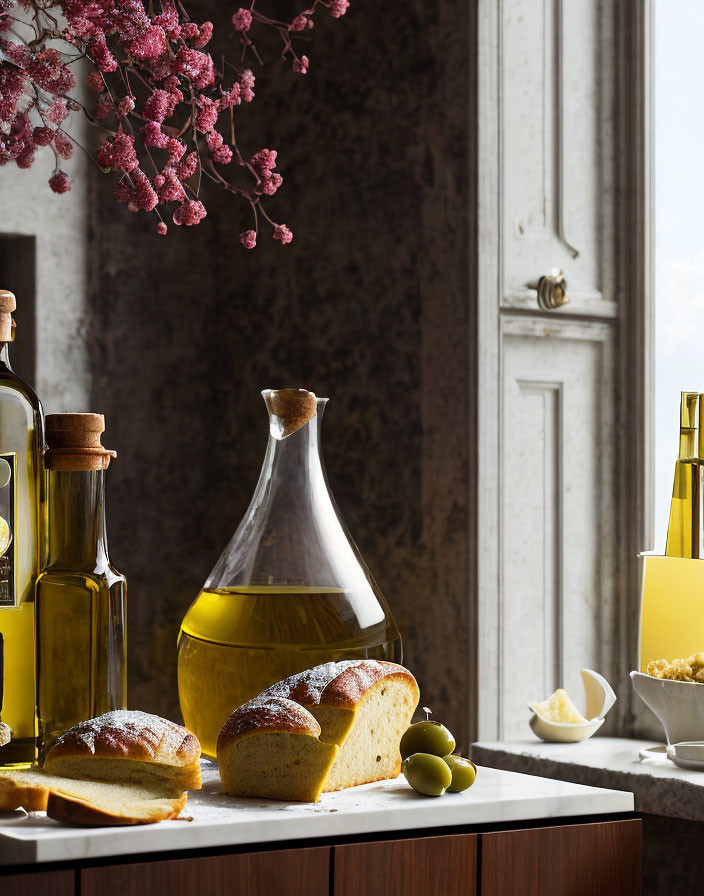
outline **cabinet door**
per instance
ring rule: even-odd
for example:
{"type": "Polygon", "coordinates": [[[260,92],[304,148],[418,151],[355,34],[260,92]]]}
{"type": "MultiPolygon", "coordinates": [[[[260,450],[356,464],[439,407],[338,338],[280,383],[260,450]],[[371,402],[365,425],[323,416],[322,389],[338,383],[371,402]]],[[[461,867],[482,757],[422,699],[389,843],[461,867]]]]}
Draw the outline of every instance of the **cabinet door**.
{"type": "Polygon", "coordinates": [[[472,896],[476,893],[477,835],[442,836],[334,847],[334,896],[439,896],[472,896]]]}
{"type": "Polygon", "coordinates": [[[640,896],[642,875],[642,829],[640,820],[632,820],[504,832],[481,835],[481,896],[564,896],[568,893],[583,896],[640,896]]]}
{"type": "Polygon", "coordinates": [[[74,896],[75,890],[75,878],[76,872],[72,870],[62,871],[37,872],[5,875],[0,871],[0,893],[4,896],[74,896]]]}
{"type": "Polygon", "coordinates": [[[81,896],[124,896],[135,893],[167,893],[171,896],[269,896],[328,896],[330,848],[311,848],[246,854],[127,864],[81,870],[81,896]]]}

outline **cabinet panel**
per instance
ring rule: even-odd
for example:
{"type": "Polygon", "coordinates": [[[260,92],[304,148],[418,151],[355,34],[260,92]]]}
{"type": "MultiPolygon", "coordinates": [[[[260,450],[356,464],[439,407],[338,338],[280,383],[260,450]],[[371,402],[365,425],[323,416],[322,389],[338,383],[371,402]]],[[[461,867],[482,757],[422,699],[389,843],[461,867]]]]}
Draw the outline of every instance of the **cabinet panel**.
{"type": "Polygon", "coordinates": [[[640,896],[642,872],[642,829],[640,820],[633,820],[494,833],[482,835],[481,846],[482,867],[481,880],[481,896],[602,896],[640,896]]]}
{"type": "Polygon", "coordinates": [[[5,875],[0,872],[0,893],[4,896],[74,896],[75,890],[75,878],[76,872],[72,870],[63,871],[37,872],[30,873],[5,875]]]}
{"type": "Polygon", "coordinates": [[[81,896],[123,896],[134,893],[167,893],[171,896],[263,896],[328,896],[330,849],[322,847],[315,848],[154,862],[146,862],[81,870],[81,896]]]}
{"type": "Polygon", "coordinates": [[[334,847],[334,896],[438,896],[472,896],[476,893],[477,835],[456,835],[334,847]]]}

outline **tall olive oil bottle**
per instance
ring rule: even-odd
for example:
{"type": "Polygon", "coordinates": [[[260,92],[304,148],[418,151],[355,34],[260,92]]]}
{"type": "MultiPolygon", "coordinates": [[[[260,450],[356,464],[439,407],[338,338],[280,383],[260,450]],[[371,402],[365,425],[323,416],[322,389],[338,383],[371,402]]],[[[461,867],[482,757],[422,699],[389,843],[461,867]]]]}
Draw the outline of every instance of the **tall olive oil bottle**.
{"type": "Polygon", "coordinates": [[[234,709],[284,677],[331,660],[371,658],[402,661],[401,640],[394,619],[378,587],[344,525],[328,486],[319,446],[320,424],[327,400],[304,390],[287,389],[262,392],[269,412],[269,439],[260,478],[246,515],[183,621],[178,643],[178,682],[181,707],[186,725],[199,737],[204,753],[214,757],[219,730],[234,709]]]}
{"type": "Polygon", "coordinates": [[[0,751],[0,767],[33,763],[36,755],[36,727],[34,649],[35,637],[34,614],[35,585],[40,566],[44,528],[45,496],[41,458],[43,447],[43,417],[41,405],[34,391],[12,371],[9,358],[9,345],[13,338],[12,312],[17,308],[13,293],[0,289],[0,719],[12,729],[12,739],[0,751]]]}
{"type": "MultiPolygon", "coordinates": [[[[681,392],[679,452],[676,464],[665,552],[667,556],[694,559],[699,557],[700,543],[700,459],[697,455],[697,433],[696,416],[699,393],[693,392],[681,392]]],[[[702,421],[700,417],[700,442],[702,421]]]]}
{"type": "Polygon", "coordinates": [[[45,458],[49,483],[49,552],[47,564],[36,582],[36,628],[37,710],[39,725],[39,752],[41,760],[60,735],[77,723],[126,706],[126,580],[109,562],[105,522],[105,471],[115,453],[101,447],[104,418],[98,414],[53,414],[46,417],[47,448],[45,458]]]}

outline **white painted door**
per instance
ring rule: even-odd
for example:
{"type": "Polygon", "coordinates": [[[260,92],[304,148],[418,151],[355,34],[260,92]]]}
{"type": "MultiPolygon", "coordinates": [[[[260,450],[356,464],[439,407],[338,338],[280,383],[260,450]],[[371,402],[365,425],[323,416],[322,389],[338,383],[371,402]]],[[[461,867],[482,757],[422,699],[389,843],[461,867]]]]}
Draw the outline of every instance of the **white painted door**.
{"type": "Polygon", "coordinates": [[[618,674],[619,494],[615,475],[623,429],[619,421],[619,289],[615,275],[617,260],[618,185],[621,165],[615,117],[619,79],[615,61],[616,4],[607,0],[486,0],[480,4],[478,79],[479,263],[477,309],[479,387],[477,417],[478,455],[477,561],[478,565],[478,737],[529,738],[527,701],[543,699],[560,685],[581,699],[580,667],[591,667],[611,679],[618,674]],[[558,310],[543,312],[537,304],[537,279],[555,269],[563,270],[570,302],[558,310]]]}

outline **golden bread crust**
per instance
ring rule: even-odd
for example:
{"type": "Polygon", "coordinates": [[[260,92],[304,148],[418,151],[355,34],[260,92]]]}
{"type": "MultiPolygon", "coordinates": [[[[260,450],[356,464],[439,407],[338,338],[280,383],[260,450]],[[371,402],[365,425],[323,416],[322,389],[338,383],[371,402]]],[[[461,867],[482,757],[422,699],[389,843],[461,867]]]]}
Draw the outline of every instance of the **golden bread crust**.
{"type": "Polygon", "coordinates": [[[186,792],[173,799],[157,799],[145,800],[117,810],[99,806],[79,797],[52,791],[49,795],[46,808],[48,817],[69,824],[93,826],[149,824],[177,818],[187,803],[186,792]]]}
{"type": "Polygon", "coordinates": [[[219,756],[222,750],[248,734],[261,731],[309,735],[316,738],[320,736],[321,730],[319,723],[305,708],[296,702],[282,697],[270,697],[260,696],[239,707],[225,723],[219,734],[217,744],[217,752],[219,756]]]}
{"type": "Polygon", "coordinates": [[[418,686],[414,677],[405,667],[391,662],[378,660],[351,660],[353,661],[330,662],[294,675],[274,685],[262,692],[261,697],[268,696],[283,697],[305,706],[315,705],[354,709],[368,689],[385,677],[392,676],[405,680],[418,690],[418,686]]]}
{"type": "Polygon", "coordinates": [[[200,745],[196,737],[185,728],[158,716],[138,711],[117,710],[77,725],[60,737],[47,756],[46,767],[50,768],[53,760],[63,758],[95,757],[157,762],[177,766],[188,766],[200,758],[200,745]]]}

